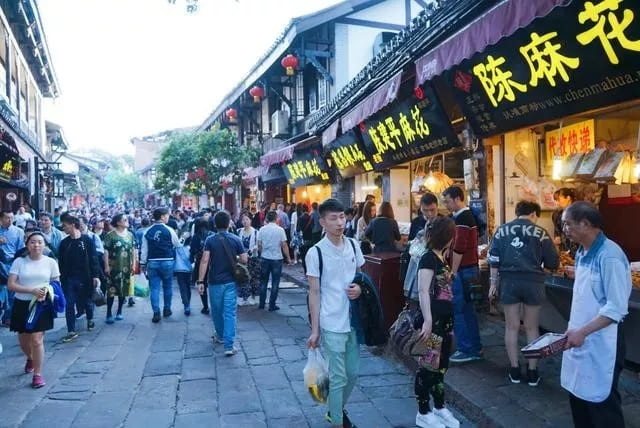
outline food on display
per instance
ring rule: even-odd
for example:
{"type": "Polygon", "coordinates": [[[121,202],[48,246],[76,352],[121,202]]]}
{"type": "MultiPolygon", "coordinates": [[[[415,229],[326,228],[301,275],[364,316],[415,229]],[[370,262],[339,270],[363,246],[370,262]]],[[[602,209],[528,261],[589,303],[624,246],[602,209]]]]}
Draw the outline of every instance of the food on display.
{"type": "Polygon", "coordinates": [[[547,357],[563,351],[567,341],[567,337],[563,334],[551,333],[546,333],[535,340],[523,348],[521,350],[525,358],[530,359],[538,359],[547,357]]]}

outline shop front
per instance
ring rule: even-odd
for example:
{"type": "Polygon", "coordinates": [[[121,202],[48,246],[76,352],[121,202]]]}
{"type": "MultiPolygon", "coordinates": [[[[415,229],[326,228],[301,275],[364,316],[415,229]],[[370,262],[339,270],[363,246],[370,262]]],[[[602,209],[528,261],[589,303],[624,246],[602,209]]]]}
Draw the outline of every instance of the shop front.
{"type": "MultiPolygon", "coordinates": [[[[514,207],[520,199],[537,201],[544,211],[540,223],[553,235],[557,226],[552,219],[554,211],[559,210],[553,195],[559,189],[568,187],[578,200],[587,200],[597,205],[603,214],[605,234],[621,246],[631,262],[640,262],[640,240],[629,229],[640,215],[640,188],[638,184],[638,155],[640,148],[640,23],[640,4],[631,0],[591,2],[559,2],[545,14],[486,48],[447,68],[444,76],[474,133],[487,147],[487,180],[489,187],[488,214],[495,226],[514,219],[514,207]]],[[[574,261],[571,248],[563,248],[563,265],[559,271],[549,273],[547,283],[547,303],[542,309],[541,326],[551,331],[564,332],[569,315],[573,282],[565,275],[574,261]]],[[[636,333],[640,326],[640,278],[634,273],[634,286],[629,304],[630,313],[626,321],[627,359],[640,364],[640,342],[636,333]]],[[[495,14],[507,13],[499,7],[475,25],[481,26],[484,19],[494,22],[495,14]]],[[[426,60],[420,60],[416,67],[424,66],[426,60]]]]}
{"type": "Polygon", "coordinates": [[[302,203],[310,207],[313,202],[321,203],[324,200],[331,197],[332,193],[332,188],[331,184],[335,179],[334,169],[330,167],[328,162],[322,155],[322,150],[318,145],[294,152],[292,157],[286,164],[283,169],[288,184],[292,190],[292,196],[291,201],[295,203],[302,203]]]}
{"type": "Polygon", "coordinates": [[[0,193],[1,209],[15,212],[21,204],[28,202],[29,188],[28,172],[26,164],[23,164],[17,147],[15,141],[11,135],[0,128],[0,193]]]}

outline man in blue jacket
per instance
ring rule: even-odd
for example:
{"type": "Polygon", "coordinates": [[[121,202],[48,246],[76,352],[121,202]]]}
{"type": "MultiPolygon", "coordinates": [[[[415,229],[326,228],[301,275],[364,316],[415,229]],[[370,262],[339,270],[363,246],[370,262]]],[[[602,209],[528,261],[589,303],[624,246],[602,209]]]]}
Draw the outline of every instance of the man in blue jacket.
{"type": "Polygon", "coordinates": [[[161,284],[163,291],[163,316],[168,317],[172,315],[171,307],[173,272],[175,253],[174,249],[180,245],[179,239],[174,230],[167,225],[169,218],[169,209],[160,206],[153,211],[154,224],[147,230],[142,239],[140,264],[143,271],[148,276],[150,289],[150,297],[153,313],[152,322],[157,323],[161,320],[160,313],[160,290],[161,284]]]}

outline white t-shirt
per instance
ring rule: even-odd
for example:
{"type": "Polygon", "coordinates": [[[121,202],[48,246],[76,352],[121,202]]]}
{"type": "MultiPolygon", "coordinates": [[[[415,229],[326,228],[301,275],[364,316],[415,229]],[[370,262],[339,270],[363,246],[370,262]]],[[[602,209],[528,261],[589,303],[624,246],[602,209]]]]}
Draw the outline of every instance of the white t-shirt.
{"type": "MultiPolygon", "coordinates": [[[[38,260],[33,260],[28,256],[24,257],[18,257],[13,263],[8,273],[17,275],[17,282],[24,287],[31,288],[36,288],[48,285],[51,279],[59,277],[60,274],[57,262],[53,259],[44,255],[38,260]]],[[[23,293],[15,292],[15,299],[30,301],[33,295],[29,293],[23,293]]]]}
{"type": "Polygon", "coordinates": [[[16,226],[19,227],[24,228],[26,225],[26,221],[29,220],[33,220],[33,219],[30,213],[26,212],[22,214],[18,213],[14,216],[14,221],[16,226]]]}
{"type": "Polygon", "coordinates": [[[285,230],[279,226],[275,223],[269,223],[262,227],[258,232],[257,239],[262,245],[261,257],[265,259],[274,260],[282,260],[283,258],[281,243],[287,241],[285,230]]]}
{"type": "Polygon", "coordinates": [[[322,277],[320,275],[318,253],[315,248],[309,248],[305,260],[307,268],[307,276],[321,278],[320,291],[320,329],[338,333],[351,332],[350,317],[350,305],[346,290],[353,281],[356,271],[365,263],[363,255],[356,241],[353,246],[348,242],[349,238],[344,237],[342,249],[337,248],[326,236],[315,245],[322,251],[323,265],[322,277]],[[353,247],[356,251],[354,255],[353,247]]]}

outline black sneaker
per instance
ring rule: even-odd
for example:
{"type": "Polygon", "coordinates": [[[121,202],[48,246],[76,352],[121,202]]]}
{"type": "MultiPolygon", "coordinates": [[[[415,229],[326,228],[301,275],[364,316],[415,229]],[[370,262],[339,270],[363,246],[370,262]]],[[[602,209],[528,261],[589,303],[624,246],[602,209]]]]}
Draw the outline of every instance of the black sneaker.
{"type": "MultiPolygon", "coordinates": [[[[346,410],[343,409],[343,423],[342,423],[344,428],[357,428],[357,426],[351,422],[346,411],[346,410]]],[[[330,423],[332,423],[331,415],[328,411],[325,416],[325,420],[330,423]]]]}
{"type": "Polygon", "coordinates": [[[508,376],[511,383],[516,384],[520,384],[521,382],[521,372],[520,367],[511,367],[508,376]]]}
{"type": "Polygon", "coordinates": [[[280,307],[276,305],[272,306],[270,306],[268,310],[269,311],[276,311],[280,310],[280,307]]]}
{"type": "Polygon", "coordinates": [[[94,330],[95,326],[95,324],[93,320],[88,320],[87,323],[87,330],[90,331],[94,330]]]}
{"type": "Polygon", "coordinates": [[[154,312],[152,319],[152,322],[155,323],[156,323],[160,322],[161,318],[160,313],[158,312],[154,312]]]}
{"type": "Polygon", "coordinates": [[[166,308],[164,309],[163,310],[163,316],[165,317],[169,317],[173,314],[172,313],[171,309],[166,308]]]}
{"type": "Polygon", "coordinates": [[[538,373],[537,369],[532,370],[528,368],[527,373],[527,379],[528,385],[533,387],[538,386],[539,383],[541,379],[538,373]]]}
{"type": "Polygon", "coordinates": [[[201,313],[207,315],[210,313],[210,312],[208,307],[204,307],[201,309],[201,313]]]}
{"type": "Polygon", "coordinates": [[[128,302],[128,307],[131,307],[135,305],[135,299],[134,301],[133,297],[129,297],[128,302]]]}

